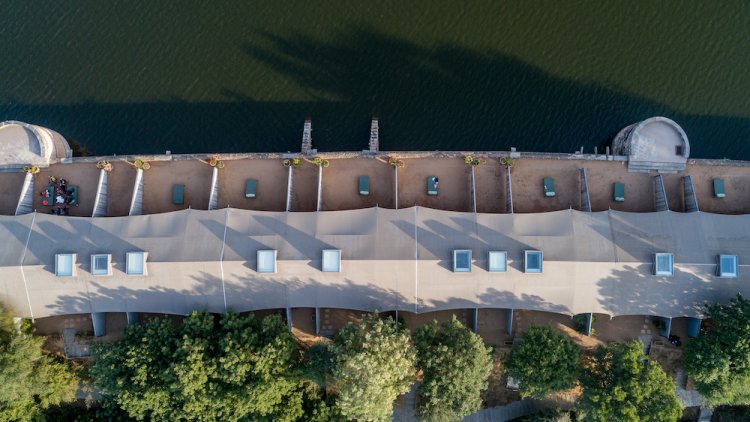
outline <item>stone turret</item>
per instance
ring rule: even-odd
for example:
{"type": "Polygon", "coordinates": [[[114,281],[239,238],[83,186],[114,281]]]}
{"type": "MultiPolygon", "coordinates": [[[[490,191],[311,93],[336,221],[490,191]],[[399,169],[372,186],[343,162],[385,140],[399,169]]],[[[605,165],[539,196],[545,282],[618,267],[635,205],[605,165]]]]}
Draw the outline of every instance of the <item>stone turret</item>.
{"type": "Polygon", "coordinates": [[[663,173],[673,173],[684,170],[690,153],[690,148],[687,136],[681,127],[673,121],[665,117],[653,117],[623,128],[614,139],[613,144],[613,155],[623,155],[628,157],[628,171],[635,172],[647,172],[654,170],[663,173]]]}
{"type": "Polygon", "coordinates": [[[19,168],[29,164],[40,167],[46,167],[53,163],[72,157],[72,152],[68,143],[64,137],[55,131],[39,126],[16,121],[8,121],[0,123],[0,168],[19,168]]]}

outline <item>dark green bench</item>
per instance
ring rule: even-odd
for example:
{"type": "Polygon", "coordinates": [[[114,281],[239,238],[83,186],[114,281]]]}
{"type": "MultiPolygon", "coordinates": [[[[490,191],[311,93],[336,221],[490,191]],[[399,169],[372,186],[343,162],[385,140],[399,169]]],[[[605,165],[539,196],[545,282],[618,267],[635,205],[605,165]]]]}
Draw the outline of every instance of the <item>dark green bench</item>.
{"type": "Polygon", "coordinates": [[[257,180],[255,179],[249,179],[246,181],[245,192],[245,197],[251,199],[252,199],[256,198],[257,186],[257,180]]]}
{"type": "Polygon", "coordinates": [[[184,191],[185,185],[181,184],[174,184],[172,190],[172,201],[174,205],[183,205],[184,203],[184,191]]]}
{"type": "Polygon", "coordinates": [[[625,200],[625,188],[624,184],[620,183],[614,183],[613,188],[613,200],[616,202],[624,202],[625,200]]]}
{"type": "Polygon", "coordinates": [[[714,196],[717,198],[723,198],[726,196],[725,191],[724,179],[714,179],[713,182],[714,192],[714,196]]]}
{"type": "Polygon", "coordinates": [[[433,196],[437,196],[438,194],[438,178],[434,176],[431,176],[427,178],[427,194],[433,196]]]}
{"type": "Polygon", "coordinates": [[[364,196],[368,196],[370,192],[369,191],[369,176],[359,176],[358,181],[359,190],[359,194],[364,196]]]}
{"type": "Polygon", "coordinates": [[[552,197],[556,196],[554,179],[552,178],[544,178],[543,182],[544,192],[545,197],[552,197]]]}

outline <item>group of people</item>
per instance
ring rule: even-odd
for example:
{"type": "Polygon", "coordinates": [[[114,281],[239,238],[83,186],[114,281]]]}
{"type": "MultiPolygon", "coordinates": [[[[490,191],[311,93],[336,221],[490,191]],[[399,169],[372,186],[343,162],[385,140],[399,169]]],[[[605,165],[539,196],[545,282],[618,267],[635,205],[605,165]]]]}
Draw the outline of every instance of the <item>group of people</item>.
{"type": "Polygon", "coordinates": [[[68,210],[67,205],[73,201],[73,196],[68,192],[67,187],[68,185],[66,179],[57,179],[54,177],[50,176],[48,186],[39,194],[42,198],[42,205],[56,207],[58,208],[52,208],[51,213],[57,215],[68,215],[68,210]]]}

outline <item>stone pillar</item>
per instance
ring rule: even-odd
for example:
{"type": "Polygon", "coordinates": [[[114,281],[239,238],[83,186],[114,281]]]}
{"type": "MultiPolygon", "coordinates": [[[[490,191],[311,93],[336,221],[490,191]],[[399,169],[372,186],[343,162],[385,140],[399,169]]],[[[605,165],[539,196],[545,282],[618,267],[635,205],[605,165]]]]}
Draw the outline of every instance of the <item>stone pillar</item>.
{"type": "Polygon", "coordinates": [[[514,310],[512,309],[507,309],[506,312],[506,330],[508,334],[508,335],[512,336],[513,334],[513,322],[514,310]]]}
{"type": "Polygon", "coordinates": [[[138,324],[139,320],[139,313],[133,312],[128,312],[126,313],[127,321],[128,325],[131,325],[138,324]]]}
{"type": "Polygon", "coordinates": [[[320,334],[320,309],[321,308],[317,307],[315,309],[315,334],[318,335],[320,334]]]}
{"type": "Polygon", "coordinates": [[[289,331],[291,332],[292,330],[292,315],[293,315],[291,307],[287,307],[286,310],[286,317],[289,331]]]}
{"type": "Polygon", "coordinates": [[[106,335],[106,312],[92,312],[91,315],[92,319],[92,323],[95,337],[100,337],[106,335]]]}

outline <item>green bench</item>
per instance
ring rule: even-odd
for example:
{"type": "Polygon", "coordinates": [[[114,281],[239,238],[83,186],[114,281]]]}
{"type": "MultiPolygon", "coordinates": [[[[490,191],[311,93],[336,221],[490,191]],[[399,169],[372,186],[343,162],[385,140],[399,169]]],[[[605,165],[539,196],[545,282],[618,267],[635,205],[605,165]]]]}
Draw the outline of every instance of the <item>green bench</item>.
{"type": "Polygon", "coordinates": [[[554,179],[552,178],[544,178],[543,181],[544,193],[545,197],[552,197],[556,196],[554,179]]]}
{"type": "Polygon", "coordinates": [[[616,202],[624,202],[625,200],[625,188],[624,184],[620,183],[614,183],[613,186],[613,200],[616,202]]]}
{"type": "Polygon", "coordinates": [[[427,178],[427,195],[433,196],[437,196],[438,194],[438,178],[434,176],[431,176],[427,178]]]}
{"type": "Polygon", "coordinates": [[[184,203],[184,189],[186,187],[182,184],[174,184],[172,190],[172,201],[174,205],[183,205],[184,203]]]}
{"type": "Polygon", "coordinates": [[[714,196],[717,198],[723,198],[726,196],[725,191],[724,179],[715,179],[713,180],[714,196]]]}
{"type": "Polygon", "coordinates": [[[370,192],[369,191],[369,176],[359,176],[358,181],[359,190],[359,194],[364,196],[368,196],[370,192]]]}
{"type": "Polygon", "coordinates": [[[252,199],[256,198],[257,186],[257,180],[255,179],[249,179],[246,181],[245,192],[245,197],[249,199],[252,199]]]}

